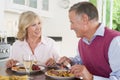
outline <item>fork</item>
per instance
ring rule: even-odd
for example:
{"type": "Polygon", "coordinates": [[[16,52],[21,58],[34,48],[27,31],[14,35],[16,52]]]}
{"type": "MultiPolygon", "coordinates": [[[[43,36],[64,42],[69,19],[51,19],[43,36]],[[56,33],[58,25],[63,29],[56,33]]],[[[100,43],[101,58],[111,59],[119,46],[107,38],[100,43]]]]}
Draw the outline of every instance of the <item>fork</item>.
{"type": "Polygon", "coordinates": [[[23,66],[23,64],[19,62],[18,62],[14,65],[19,66],[23,66]]]}
{"type": "Polygon", "coordinates": [[[71,64],[69,63],[67,63],[66,67],[69,69],[71,69],[71,64]]]}
{"type": "MultiPolygon", "coordinates": [[[[71,69],[71,64],[67,62],[66,68],[67,67],[69,69],[71,69]]],[[[83,77],[79,77],[79,79],[83,80],[83,77]]]]}

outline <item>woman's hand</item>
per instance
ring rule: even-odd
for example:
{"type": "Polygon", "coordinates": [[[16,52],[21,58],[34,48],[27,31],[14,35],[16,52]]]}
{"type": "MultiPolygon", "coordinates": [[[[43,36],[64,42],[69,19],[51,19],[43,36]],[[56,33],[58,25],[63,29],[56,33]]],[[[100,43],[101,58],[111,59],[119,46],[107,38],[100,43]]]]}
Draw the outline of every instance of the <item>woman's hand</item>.
{"type": "Polygon", "coordinates": [[[74,77],[79,77],[77,78],[82,77],[83,77],[83,80],[93,80],[93,76],[87,69],[84,65],[79,65],[75,64],[77,65],[72,66],[70,71],[76,76],[74,77]]]}
{"type": "Polygon", "coordinates": [[[52,58],[51,58],[47,60],[45,64],[48,66],[52,66],[55,65],[56,61],[52,58]]]}
{"type": "Polygon", "coordinates": [[[14,66],[14,64],[15,66],[18,61],[16,60],[11,59],[7,61],[6,66],[8,68],[10,68],[14,66]]]}

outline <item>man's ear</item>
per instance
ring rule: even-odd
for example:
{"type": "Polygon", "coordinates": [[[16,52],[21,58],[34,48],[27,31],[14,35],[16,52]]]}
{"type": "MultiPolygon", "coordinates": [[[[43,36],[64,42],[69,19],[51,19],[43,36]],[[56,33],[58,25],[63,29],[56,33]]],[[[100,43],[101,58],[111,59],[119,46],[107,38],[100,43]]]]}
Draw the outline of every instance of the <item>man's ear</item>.
{"type": "Polygon", "coordinates": [[[88,15],[84,14],[82,14],[82,20],[86,25],[88,23],[89,19],[88,15]]]}

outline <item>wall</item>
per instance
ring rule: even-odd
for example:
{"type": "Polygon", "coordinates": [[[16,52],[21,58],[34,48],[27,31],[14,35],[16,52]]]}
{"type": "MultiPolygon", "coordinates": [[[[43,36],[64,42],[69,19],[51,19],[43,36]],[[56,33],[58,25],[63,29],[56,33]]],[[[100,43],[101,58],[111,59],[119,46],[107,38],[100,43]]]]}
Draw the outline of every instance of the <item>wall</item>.
{"type": "MultiPolygon", "coordinates": [[[[58,3],[59,5],[59,0],[52,0],[54,1],[50,1],[50,6],[51,14],[53,14],[49,17],[42,16],[43,22],[43,35],[48,36],[55,36],[62,37],[62,42],[60,44],[60,49],[61,53],[60,56],[69,56],[67,57],[74,56],[76,54],[76,50],[78,41],[78,39],[77,39],[75,34],[73,30],[72,32],[70,29],[70,24],[68,16],[68,11],[69,7],[68,9],[64,9],[59,6],[58,3]]],[[[7,32],[8,34],[6,35],[11,36],[16,36],[17,28],[17,23],[19,15],[18,13],[9,12],[5,11],[4,17],[5,25],[7,28],[7,32]]],[[[75,3],[83,0],[70,0],[70,6],[75,3]]],[[[40,13],[39,15],[41,15],[40,13]]]]}
{"type": "Polygon", "coordinates": [[[4,17],[4,21],[5,25],[4,23],[7,33],[7,36],[12,36],[16,37],[16,34],[18,30],[17,26],[19,15],[19,14],[12,12],[5,12],[4,17]]]}
{"type": "MultiPolygon", "coordinates": [[[[74,56],[76,52],[74,51],[76,51],[78,39],[77,39],[75,34],[74,32],[70,30],[70,25],[68,15],[68,9],[64,9],[59,6],[58,3],[59,5],[58,1],[59,2],[58,0],[54,0],[51,4],[55,4],[53,5],[52,6],[52,17],[44,20],[45,22],[43,31],[45,35],[54,36],[62,36],[61,50],[61,54],[59,55],[64,56],[64,55],[67,56],[74,56]]],[[[77,1],[73,0],[71,1],[74,1],[70,3],[74,3],[73,2],[75,3],[77,1]]]]}
{"type": "Polygon", "coordinates": [[[3,23],[4,13],[4,0],[1,0],[0,3],[0,29],[5,28],[3,26],[5,25],[3,24],[4,22],[3,23]]]}

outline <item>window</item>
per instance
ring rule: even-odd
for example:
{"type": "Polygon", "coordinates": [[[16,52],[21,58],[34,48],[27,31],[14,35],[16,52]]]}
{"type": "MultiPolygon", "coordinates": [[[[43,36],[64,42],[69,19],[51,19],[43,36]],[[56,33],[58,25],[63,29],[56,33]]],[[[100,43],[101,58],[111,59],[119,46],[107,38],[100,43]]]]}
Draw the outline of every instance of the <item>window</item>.
{"type": "Polygon", "coordinates": [[[100,22],[102,22],[112,29],[114,29],[118,31],[120,31],[120,26],[119,28],[120,24],[119,21],[120,23],[120,4],[119,6],[120,0],[88,0],[94,4],[96,4],[97,1],[97,7],[99,12],[100,22]]]}
{"type": "Polygon", "coordinates": [[[13,3],[17,4],[22,5],[28,6],[33,8],[37,8],[37,0],[13,0],[13,3]]]}
{"type": "Polygon", "coordinates": [[[25,0],[13,0],[14,3],[18,4],[25,5],[25,0]]]}
{"type": "Polygon", "coordinates": [[[29,10],[34,11],[41,14],[41,16],[50,17],[51,16],[50,9],[49,5],[50,6],[49,4],[49,0],[5,0],[5,5],[6,3],[5,7],[5,11],[9,11],[12,12],[10,11],[20,13],[24,11],[28,11],[29,10]]]}
{"type": "Polygon", "coordinates": [[[37,8],[37,0],[29,0],[29,7],[37,8]]]}
{"type": "Polygon", "coordinates": [[[42,10],[47,11],[49,11],[49,0],[42,0],[42,10]]]}

